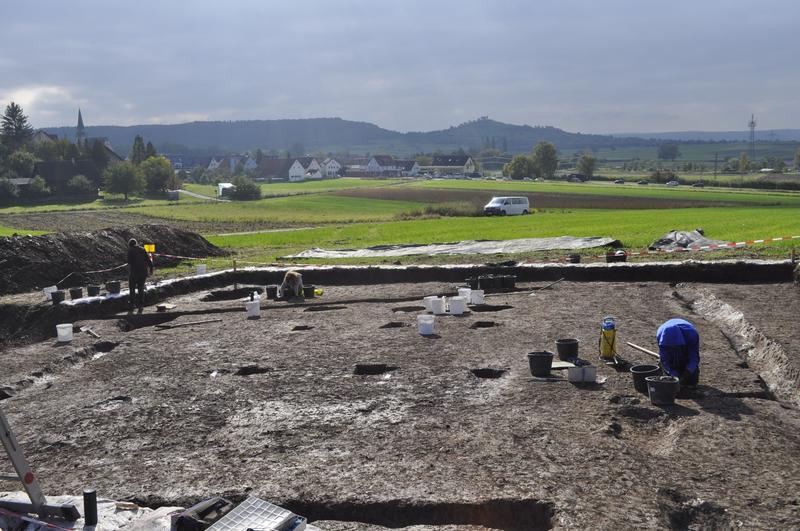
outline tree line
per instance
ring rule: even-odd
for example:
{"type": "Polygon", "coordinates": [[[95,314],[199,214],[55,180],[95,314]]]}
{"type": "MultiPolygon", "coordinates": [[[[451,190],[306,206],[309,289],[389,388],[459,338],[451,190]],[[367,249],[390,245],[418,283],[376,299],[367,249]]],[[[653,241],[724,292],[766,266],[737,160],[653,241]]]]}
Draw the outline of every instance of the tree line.
{"type": "MultiPolygon", "coordinates": [[[[17,198],[26,199],[39,199],[47,197],[54,193],[43,177],[36,172],[36,163],[86,160],[91,161],[102,176],[103,188],[107,193],[124,195],[127,200],[129,196],[145,193],[157,195],[180,186],[170,161],[159,155],[151,142],[144,143],[142,136],[136,137],[128,160],[120,162],[112,161],[104,141],[100,139],[73,143],[66,139],[50,139],[39,142],[33,142],[35,132],[21,106],[12,101],[7,105],[0,121],[0,201],[9,202],[17,198]],[[25,185],[14,184],[20,180],[31,178],[30,182],[25,185]]],[[[73,195],[97,194],[97,185],[85,175],[78,174],[71,177],[58,193],[73,195]]]]}

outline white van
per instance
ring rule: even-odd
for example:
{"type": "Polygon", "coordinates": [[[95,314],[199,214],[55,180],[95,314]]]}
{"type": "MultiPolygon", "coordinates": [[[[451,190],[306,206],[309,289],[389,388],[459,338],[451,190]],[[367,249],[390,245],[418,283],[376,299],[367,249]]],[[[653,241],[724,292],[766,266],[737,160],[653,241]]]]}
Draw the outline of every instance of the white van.
{"type": "Polygon", "coordinates": [[[530,207],[528,197],[493,197],[490,202],[484,206],[484,213],[487,215],[522,215],[530,213],[530,207]]]}

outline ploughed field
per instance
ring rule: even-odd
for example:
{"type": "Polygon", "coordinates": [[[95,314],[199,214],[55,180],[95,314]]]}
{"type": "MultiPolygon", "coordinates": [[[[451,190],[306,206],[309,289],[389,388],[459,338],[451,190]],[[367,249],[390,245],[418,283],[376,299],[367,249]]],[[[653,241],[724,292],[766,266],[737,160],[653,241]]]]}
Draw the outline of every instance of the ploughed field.
{"type": "Polygon", "coordinates": [[[413,529],[681,528],[734,528],[786,529],[800,526],[800,415],[797,387],[781,385],[798,373],[796,319],[800,290],[790,283],[753,286],[648,283],[560,283],[548,290],[494,295],[465,316],[436,316],[435,337],[419,336],[415,325],[423,295],[454,293],[455,284],[434,283],[325,287],[324,297],[297,304],[263,301],[260,320],[247,320],[242,293],[198,292],[171,298],[176,308],[166,313],[106,315],[75,324],[91,324],[101,340],[79,332],[71,344],[59,345],[53,340],[9,347],[0,353],[0,383],[14,394],[0,403],[48,493],[76,493],[91,484],[104,497],[183,506],[214,495],[256,495],[290,507],[325,529],[368,529],[419,526],[413,529]],[[701,386],[673,406],[655,407],[634,390],[629,374],[598,365],[599,384],[583,387],[563,381],[540,381],[530,376],[525,353],[554,347],[555,338],[578,337],[582,358],[596,362],[600,321],[608,314],[618,317],[620,354],[632,362],[647,363],[651,358],[624,346],[626,340],[654,349],[657,325],[677,315],[696,323],[701,335],[701,386]],[[735,337],[736,324],[746,321],[789,356],[777,365],[735,337]],[[376,374],[353,374],[356,363],[380,363],[376,374]],[[155,325],[222,320],[171,329],[157,329],[155,325]],[[731,307],[721,313],[709,301],[731,307]]]}

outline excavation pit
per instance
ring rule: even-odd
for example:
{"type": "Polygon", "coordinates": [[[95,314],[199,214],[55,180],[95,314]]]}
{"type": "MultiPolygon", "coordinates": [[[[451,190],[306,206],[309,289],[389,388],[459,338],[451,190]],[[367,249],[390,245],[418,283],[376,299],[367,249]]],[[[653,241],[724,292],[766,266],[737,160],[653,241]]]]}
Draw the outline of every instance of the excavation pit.
{"type": "MultiPolygon", "coordinates": [[[[460,273],[451,281],[369,284],[382,299],[364,299],[365,285],[335,284],[307,275],[326,287],[323,299],[301,305],[263,300],[261,321],[247,321],[242,303],[200,301],[195,292],[176,293],[163,301],[176,303],[180,312],[157,314],[148,306],[143,315],[94,315],[88,306],[74,319],[59,313],[57,322],[89,323],[102,339],[79,332],[68,347],[55,347],[51,336],[6,346],[0,353],[2,408],[50,492],[79,492],[89,481],[111,499],[142,499],[152,505],[189,505],[220,493],[241,499],[247,492],[289,507],[324,528],[346,531],[417,526],[420,531],[467,525],[470,530],[647,527],[737,525],[758,528],[794,528],[798,519],[793,493],[800,492],[800,401],[790,377],[800,371],[796,316],[800,314],[800,291],[794,284],[709,284],[705,283],[561,281],[556,289],[491,295],[492,315],[462,319],[435,316],[435,341],[419,336],[412,314],[393,310],[414,305],[429,293],[453,293],[467,275],[460,273]],[[526,353],[553,348],[556,338],[579,338],[583,358],[595,360],[602,315],[618,318],[620,355],[635,365],[651,362],[650,356],[625,348],[625,340],[655,350],[655,331],[663,321],[678,315],[696,324],[702,339],[700,392],[665,409],[651,406],[647,397],[635,391],[630,374],[596,362],[598,385],[582,390],[566,383],[566,374],[554,368],[547,379],[531,377],[526,353]],[[97,360],[91,354],[68,364],[63,356],[99,351],[99,342],[120,343],[97,360]],[[219,323],[157,330],[153,327],[178,317],[176,323],[220,319],[219,323]],[[69,434],[69,444],[52,447],[46,434],[69,434]],[[126,333],[116,326],[120,318],[133,324],[126,333]],[[356,374],[356,365],[385,365],[356,374]],[[295,326],[313,327],[313,333],[292,332],[295,326]],[[305,311],[311,308],[336,307],[336,312],[305,311]]],[[[270,278],[242,280],[241,284],[270,284],[270,278]]],[[[218,286],[201,285],[197,295],[218,286]]]]}
{"type": "Polygon", "coordinates": [[[476,377],[482,379],[498,379],[504,376],[508,371],[508,369],[492,368],[476,368],[469,371],[476,377]]]}

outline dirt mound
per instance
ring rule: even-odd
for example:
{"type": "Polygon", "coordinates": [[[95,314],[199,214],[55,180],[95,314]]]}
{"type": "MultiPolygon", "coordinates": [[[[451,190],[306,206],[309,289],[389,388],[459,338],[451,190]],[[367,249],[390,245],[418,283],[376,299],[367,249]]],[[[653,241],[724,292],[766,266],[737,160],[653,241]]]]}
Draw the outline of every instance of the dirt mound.
{"type": "MultiPolygon", "coordinates": [[[[197,234],[164,225],[141,225],[118,229],[107,229],[90,232],[67,232],[33,237],[29,236],[0,238],[0,293],[16,293],[55,284],[71,273],[75,273],[58,287],[80,286],[92,282],[99,283],[109,279],[127,277],[127,268],[105,273],[82,274],[86,272],[111,268],[126,263],[127,241],[134,237],[141,243],[154,243],[158,253],[194,257],[218,256],[227,254],[197,234]]],[[[176,264],[178,260],[155,256],[156,267],[176,264]]]]}

